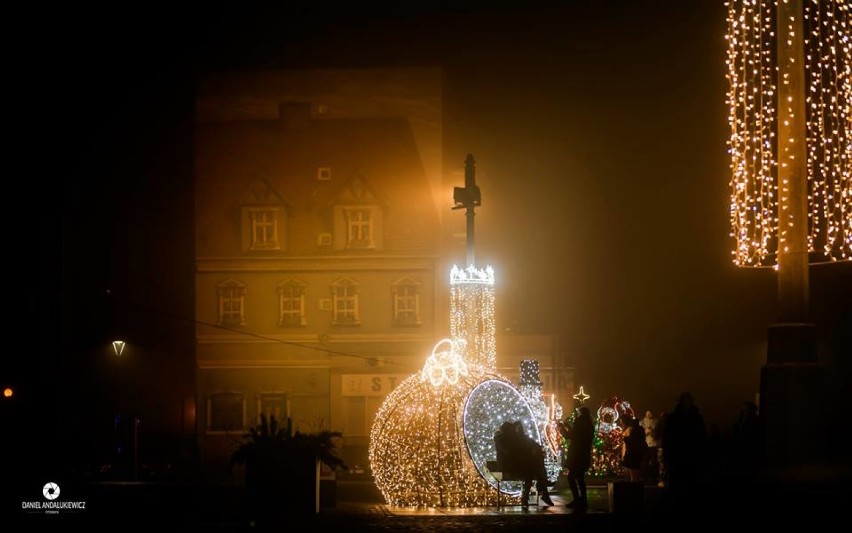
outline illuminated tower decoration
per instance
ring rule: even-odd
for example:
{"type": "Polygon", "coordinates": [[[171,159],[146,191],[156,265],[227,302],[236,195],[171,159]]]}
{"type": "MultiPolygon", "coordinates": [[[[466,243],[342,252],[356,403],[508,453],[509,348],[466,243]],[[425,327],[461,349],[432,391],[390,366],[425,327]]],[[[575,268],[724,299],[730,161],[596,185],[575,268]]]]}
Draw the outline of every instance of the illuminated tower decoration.
{"type": "Polygon", "coordinates": [[[474,209],[481,205],[481,191],[475,183],[475,162],[473,156],[469,154],[465,161],[465,188],[454,188],[454,205],[452,209],[466,208],[466,268],[460,268],[454,265],[451,270],[450,281],[450,334],[455,339],[464,339],[467,343],[467,360],[489,369],[496,368],[496,339],[494,272],[490,266],[483,269],[476,268],[474,253],[474,209]]]}
{"type": "MultiPolygon", "coordinates": [[[[413,507],[479,507],[496,504],[498,483],[486,466],[487,461],[497,459],[493,436],[504,421],[520,421],[527,434],[539,443],[543,442],[539,421],[523,394],[506,378],[496,373],[494,298],[494,271],[489,267],[482,270],[476,268],[473,261],[473,208],[482,204],[479,189],[474,183],[473,157],[469,155],[466,160],[465,188],[455,188],[455,208],[467,207],[468,234],[467,267],[463,269],[453,266],[450,275],[451,301],[451,338],[438,341],[420,372],[407,378],[389,394],[377,412],[371,431],[368,454],[376,485],[389,505],[413,507]]],[[[506,482],[498,485],[506,495],[503,499],[507,504],[520,503],[521,483],[506,482]]]]}
{"type": "Polygon", "coordinates": [[[761,368],[760,400],[765,462],[775,465],[807,464],[824,459],[826,428],[823,413],[824,373],[817,356],[816,325],[809,323],[809,264],[852,259],[852,45],[851,6],[847,0],[727,0],[727,68],[730,135],[728,145],[731,158],[730,203],[731,236],[735,238],[734,263],[740,266],[773,266],[778,273],[778,321],[768,329],[767,363],[761,368]]]}
{"type": "Polygon", "coordinates": [[[450,283],[450,332],[453,339],[464,339],[467,343],[467,359],[472,363],[491,369],[496,368],[496,337],[494,271],[490,266],[481,271],[472,265],[463,270],[454,265],[451,270],[450,283]]]}
{"type": "Polygon", "coordinates": [[[518,388],[530,407],[537,423],[539,432],[543,438],[545,454],[545,465],[549,481],[555,482],[561,470],[561,441],[555,421],[561,420],[562,412],[561,406],[555,401],[555,397],[551,396],[550,404],[546,403],[542,393],[543,384],[540,380],[540,369],[538,360],[522,360],[520,366],[520,382],[518,388]]]}

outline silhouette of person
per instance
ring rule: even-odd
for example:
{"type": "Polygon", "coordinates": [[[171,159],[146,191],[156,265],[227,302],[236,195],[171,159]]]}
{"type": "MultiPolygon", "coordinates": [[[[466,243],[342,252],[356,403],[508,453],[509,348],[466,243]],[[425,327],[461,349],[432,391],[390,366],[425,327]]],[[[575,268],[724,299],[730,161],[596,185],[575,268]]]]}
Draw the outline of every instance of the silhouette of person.
{"type": "Polygon", "coordinates": [[[513,422],[505,421],[496,432],[494,437],[496,454],[497,461],[504,474],[505,478],[521,476],[521,467],[518,463],[519,454],[516,448],[517,444],[514,436],[516,431],[513,422]]]}
{"type": "Polygon", "coordinates": [[[731,435],[730,466],[733,472],[742,477],[753,478],[757,473],[761,465],[762,457],[762,431],[758,414],[758,406],[753,402],[747,401],[742,404],[738,420],[734,424],[731,435]]]}
{"type": "Polygon", "coordinates": [[[523,505],[527,505],[532,484],[535,480],[538,493],[542,500],[548,505],[554,504],[549,494],[547,475],[544,460],[544,453],[540,444],[526,434],[520,420],[514,423],[516,437],[518,441],[518,448],[524,483],[522,494],[523,505]]]}
{"type": "Polygon", "coordinates": [[[495,434],[495,446],[497,454],[497,459],[504,471],[522,479],[523,483],[522,494],[522,506],[528,507],[529,497],[533,481],[536,481],[536,486],[541,499],[548,505],[554,504],[549,494],[547,474],[544,462],[544,453],[540,445],[533,439],[527,435],[520,421],[513,422],[504,422],[495,434]]]}
{"type": "Polygon", "coordinates": [[[622,460],[622,465],[625,469],[629,481],[633,481],[637,482],[642,481],[642,477],[641,470],[647,454],[647,446],[645,432],[638,420],[629,416],[625,416],[625,429],[623,433],[622,460]]]}
{"type": "Polygon", "coordinates": [[[679,508],[689,504],[689,499],[697,497],[696,492],[698,488],[702,464],[706,458],[707,431],[703,417],[694,402],[693,396],[688,392],[684,392],[679,395],[675,408],[667,415],[663,435],[663,450],[667,476],[667,486],[672,498],[672,503],[679,508]]]}
{"type": "Polygon", "coordinates": [[[643,477],[655,481],[661,481],[658,478],[659,467],[657,464],[658,450],[659,446],[656,434],[656,426],[658,421],[652,411],[648,410],[640,421],[640,424],[645,432],[646,444],[648,448],[643,466],[643,477]]]}
{"type": "Polygon", "coordinates": [[[667,416],[669,414],[665,411],[661,411],[658,416],[654,431],[656,440],[658,446],[657,451],[658,483],[657,483],[659,487],[665,487],[667,475],[665,467],[663,443],[663,438],[667,416]]]}
{"type": "Polygon", "coordinates": [[[594,434],[594,427],[588,407],[582,405],[578,411],[578,415],[570,426],[564,422],[559,425],[560,432],[569,442],[564,464],[568,471],[568,480],[573,499],[566,506],[584,509],[588,506],[586,481],[585,476],[591,465],[591,459],[594,434]]]}

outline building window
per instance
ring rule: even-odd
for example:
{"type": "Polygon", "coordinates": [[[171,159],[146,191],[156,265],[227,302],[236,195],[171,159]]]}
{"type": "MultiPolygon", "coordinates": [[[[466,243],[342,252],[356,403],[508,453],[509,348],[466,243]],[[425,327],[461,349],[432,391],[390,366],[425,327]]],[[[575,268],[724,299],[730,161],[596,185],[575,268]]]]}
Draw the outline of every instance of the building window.
{"type": "Polygon", "coordinates": [[[339,325],[355,325],[359,324],[359,305],[358,294],[359,288],[357,283],[353,280],[349,278],[342,278],[331,285],[333,324],[339,325]]]}
{"type": "Polygon", "coordinates": [[[420,315],[420,283],[410,278],[402,278],[392,284],[393,312],[393,323],[399,325],[417,325],[421,324],[420,315]]]}
{"type": "Polygon", "coordinates": [[[245,428],[245,403],[243,394],[238,392],[219,392],[211,394],[208,398],[207,413],[207,432],[230,433],[242,433],[245,428]]]}
{"type": "Polygon", "coordinates": [[[250,227],[251,242],[250,247],[251,250],[277,250],[281,248],[278,237],[278,222],[279,216],[278,209],[272,208],[248,208],[248,212],[250,227]]]}
{"type": "Polygon", "coordinates": [[[240,231],[241,249],[242,253],[281,251],[286,250],[287,226],[287,205],[262,172],[246,190],[241,200],[240,217],[240,231]]]}
{"type": "Polygon", "coordinates": [[[279,423],[279,427],[286,427],[286,421],[290,416],[290,412],[289,397],[287,393],[283,392],[269,392],[267,393],[261,393],[258,398],[258,423],[261,414],[266,416],[267,420],[274,416],[279,423]]]}
{"type": "Polygon", "coordinates": [[[306,283],[296,280],[288,280],[278,284],[279,312],[279,326],[288,326],[293,327],[306,325],[305,308],[305,295],[306,283]]]}
{"type": "Polygon", "coordinates": [[[243,326],[246,324],[245,317],[245,300],[246,290],[245,285],[234,280],[228,280],[217,286],[218,298],[218,317],[219,325],[236,326],[243,326]]]}
{"type": "Polygon", "coordinates": [[[347,231],[347,248],[354,249],[374,248],[373,235],[373,223],[372,210],[368,208],[349,208],[344,211],[347,231]]]}
{"type": "Polygon", "coordinates": [[[345,435],[353,437],[369,437],[371,429],[372,423],[378,410],[384,401],[386,397],[377,397],[358,396],[344,398],[344,409],[343,413],[344,421],[344,431],[345,435]]]}

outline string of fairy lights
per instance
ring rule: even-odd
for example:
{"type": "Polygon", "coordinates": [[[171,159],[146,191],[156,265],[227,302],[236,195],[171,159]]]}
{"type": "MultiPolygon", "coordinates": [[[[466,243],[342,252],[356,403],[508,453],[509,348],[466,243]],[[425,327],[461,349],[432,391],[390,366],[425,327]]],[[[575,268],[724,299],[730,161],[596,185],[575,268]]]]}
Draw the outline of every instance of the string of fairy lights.
{"type": "MultiPolygon", "coordinates": [[[[377,412],[371,429],[368,456],[376,485],[390,505],[421,507],[468,507],[485,505],[497,496],[491,487],[495,479],[483,476],[489,440],[478,439],[490,432],[489,441],[500,422],[492,418],[500,413],[487,398],[481,397],[476,404],[482,407],[477,412],[489,413],[489,417],[483,418],[473,414],[465,415],[465,405],[470,401],[471,392],[484,383],[503,383],[512,388],[507,379],[496,374],[494,298],[494,271],[490,268],[479,270],[472,265],[465,269],[453,266],[450,275],[450,319],[451,338],[438,341],[420,372],[406,379],[387,396],[377,412]],[[472,435],[465,436],[465,416],[481,423],[472,435]],[[477,443],[470,450],[468,437],[477,443]]],[[[517,411],[530,410],[521,396],[519,402],[512,404],[517,411]]],[[[468,424],[469,433],[476,426],[468,424]]]]}
{"type": "Polygon", "coordinates": [[[852,181],[849,176],[852,159],[852,112],[849,105],[852,100],[852,71],[850,65],[852,42],[850,35],[849,5],[844,1],[811,0],[804,5],[804,38],[806,71],[809,75],[806,103],[808,107],[807,136],[807,161],[810,184],[808,203],[813,205],[808,235],[809,248],[814,250],[821,241],[823,253],[831,257],[850,258],[850,245],[852,241],[852,181]]]}
{"type": "Polygon", "coordinates": [[[377,411],[371,430],[368,457],[376,485],[389,505],[411,507],[467,507],[480,506],[495,499],[494,491],[472,462],[466,447],[463,429],[463,406],[470,391],[479,383],[492,377],[480,367],[470,366],[467,373],[454,383],[444,381],[437,387],[418,373],[407,378],[391,391],[377,411]]]}
{"type": "MultiPolygon", "coordinates": [[[[783,243],[793,215],[779,216],[779,193],[787,195],[786,184],[778,184],[778,164],[785,165],[793,154],[784,151],[780,162],[777,141],[778,105],[792,106],[790,101],[778,103],[778,83],[790,83],[786,76],[779,80],[775,38],[777,0],[728,0],[727,5],[727,96],[729,129],[728,151],[731,158],[730,205],[731,236],[735,239],[734,263],[741,266],[768,266],[783,243]]],[[[802,29],[805,55],[805,77],[807,178],[808,246],[810,252],[820,252],[830,261],[852,259],[852,120],[852,83],[849,3],[845,0],[805,0],[802,29]]]]}
{"type": "MultiPolygon", "coordinates": [[[[493,268],[478,269],[471,265],[464,269],[453,266],[450,275],[450,320],[451,337],[437,342],[421,371],[404,380],[388,395],[376,413],[370,434],[368,456],[377,487],[389,505],[412,507],[477,507],[496,503],[498,491],[505,494],[504,502],[518,504],[522,487],[518,481],[498,481],[487,467],[487,462],[496,459],[494,435],[504,421],[520,422],[526,433],[544,448],[549,478],[555,480],[560,468],[560,448],[549,446],[547,431],[554,433],[556,420],[562,415],[561,407],[552,397],[550,407],[543,402],[538,363],[527,359],[521,370],[521,386],[516,386],[496,372],[496,341],[494,279],[493,268]]],[[[549,439],[558,445],[556,437],[549,439]]]]}
{"type": "Polygon", "coordinates": [[[496,335],[494,275],[493,267],[478,269],[473,265],[469,265],[465,270],[453,265],[450,274],[450,332],[453,339],[467,339],[467,351],[466,358],[470,363],[480,365],[486,368],[494,368],[496,364],[496,335]]]}
{"type": "MultiPolygon", "coordinates": [[[[538,420],[529,402],[529,398],[521,393],[516,387],[503,378],[495,378],[481,382],[470,393],[465,403],[463,428],[468,450],[474,465],[490,485],[497,487],[497,482],[486,466],[487,461],[496,459],[494,435],[504,421],[520,421],[526,433],[539,443],[542,439],[538,420]]],[[[506,480],[500,484],[500,489],[513,497],[521,494],[522,482],[506,480]]]]}

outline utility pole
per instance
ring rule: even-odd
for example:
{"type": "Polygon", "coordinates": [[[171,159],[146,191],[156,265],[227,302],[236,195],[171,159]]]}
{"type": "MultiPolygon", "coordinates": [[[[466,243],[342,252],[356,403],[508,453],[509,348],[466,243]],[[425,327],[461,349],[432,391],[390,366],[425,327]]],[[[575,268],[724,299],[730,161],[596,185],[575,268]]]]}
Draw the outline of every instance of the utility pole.
{"type": "Polygon", "coordinates": [[[466,253],[467,266],[473,266],[475,263],[474,248],[474,209],[481,205],[481,193],[479,188],[475,183],[475,162],[472,154],[468,154],[465,161],[465,187],[455,187],[453,197],[455,204],[451,209],[457,209],[466,208],[466,240],[467,244],[466,253]]]}

